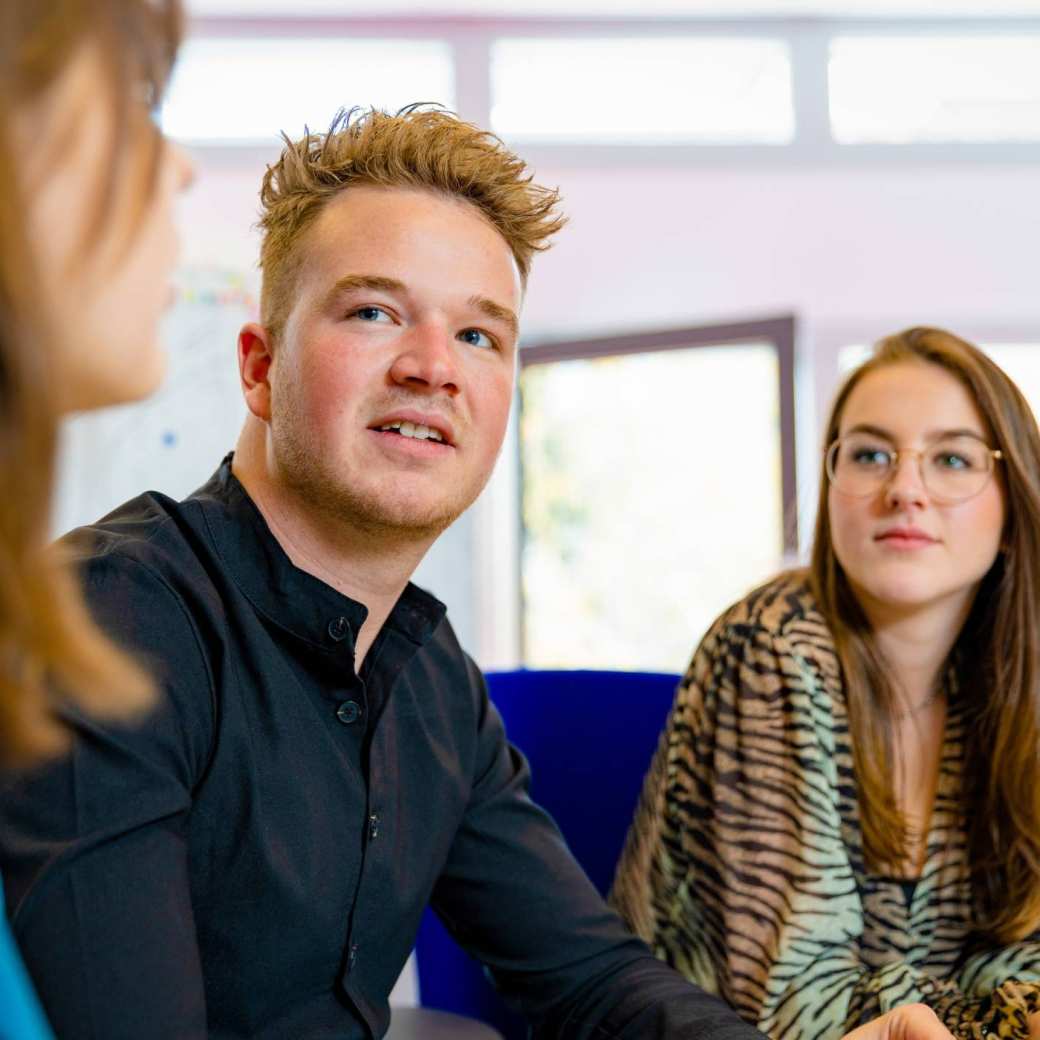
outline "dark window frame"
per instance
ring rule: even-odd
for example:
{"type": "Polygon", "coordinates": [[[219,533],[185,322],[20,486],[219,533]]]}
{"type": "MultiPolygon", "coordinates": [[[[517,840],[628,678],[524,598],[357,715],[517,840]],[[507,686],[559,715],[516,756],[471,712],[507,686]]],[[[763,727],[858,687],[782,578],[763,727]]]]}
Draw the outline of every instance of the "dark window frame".
{"type": "MultiPolygon", "coordinates": [[[[538,342],[519,350],[520,372],[534,366],[569,361],[644,354],[704,347],[736,346],[752,343],[769,343],[776,352],[778,363],[779,430],[781,441],[781,478],[783,554],[791,558],[798,553],[798,507],[795,401],[795,375],[797,319],[792,313],[761,319],[673,328],[657,331],[575,340],[538,342]]],[[[525,617],[526,611],[522,571],[522,547],[527,536],[523,526],[525,485],[522,434],[517,438],[518,472],[521,533],[521,550],[517,558],[521,655],[526,659],[525,617]]],[[[519,430],[523,428],[523,392],[519,396],[519,430]]]]}

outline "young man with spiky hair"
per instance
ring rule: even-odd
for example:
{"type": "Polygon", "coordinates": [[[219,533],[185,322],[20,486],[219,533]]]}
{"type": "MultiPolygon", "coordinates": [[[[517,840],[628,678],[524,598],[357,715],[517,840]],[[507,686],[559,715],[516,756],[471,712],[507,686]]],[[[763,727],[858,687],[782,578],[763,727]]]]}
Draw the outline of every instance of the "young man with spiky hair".
{"type": "Polygon", "coordinates": [[[500,449],[514,385],[520,305],[532,256],[561,225],[555,193],[533,185],[521,162],[492,137],[441,111],[343,116],[328,131],[290,142],[263,182],[261,321],[241,330],[237,355],[248,415],[236,450],[201,489],[181,503],[148,492],[75,537],[90,603],[109,631],[152,667],[164,692],[162,708],[134,728],[74,715],[76,750],[65,762],[11,785],[0,811],[0,842],[16,932],[59,1036],[99,1039],[381,1037],[388,1025],[387,996],[413,944],[423,908],[431,902],[469,949],[487,963],[506,995],[549,1037],[687,1037],[740,1040],[758,1035],[720,1002],[688,985],[625,931],[574,863],[549,818],[527,798],[527,765],[509,744],[477,668],[459,647],[440,603],[408,580],[434,539],[480,493],[500,449]]]}

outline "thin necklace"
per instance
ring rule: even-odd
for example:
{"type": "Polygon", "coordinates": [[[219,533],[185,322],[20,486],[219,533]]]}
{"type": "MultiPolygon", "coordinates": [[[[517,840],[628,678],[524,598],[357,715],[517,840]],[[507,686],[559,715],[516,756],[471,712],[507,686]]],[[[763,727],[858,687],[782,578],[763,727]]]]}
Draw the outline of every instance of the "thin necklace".
{"type": "Polygon", "coordinates": [[[904,721],[913,717],[924,711],[935,703],[943,696],[944,690],[943,686],[941,682],[937,682],[935,688],[915,706],[898,711],[894,715],[895,721],[904,721]]]}

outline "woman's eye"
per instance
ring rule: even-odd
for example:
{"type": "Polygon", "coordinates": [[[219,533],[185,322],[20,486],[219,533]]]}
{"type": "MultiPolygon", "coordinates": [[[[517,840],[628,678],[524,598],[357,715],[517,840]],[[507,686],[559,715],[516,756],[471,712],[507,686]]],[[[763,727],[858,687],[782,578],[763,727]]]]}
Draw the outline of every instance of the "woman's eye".
{"type": "Polygon", "coordinates": [[[947,451],[938,453],[935,457],[935,462],[938,467],[943,469],[954,470],[970,469],[973,468],[973,461],[965,455],[954,452],[947,451]]]}
{"type": "Polygon", "coordinates": [[[889,466],[891,462],[890,452],[876,448],[858,448],[852,454],[852,461],[859,466],[878,468],[883,468],[889,466]]]}
{"type": "Polygon", "coordinates": [[[474,346],[489,349],[494,348],[495,344],[493,340],[485,333],[478,329],[472,328],[464,330],[458,334],[458,338],[464,342],[474,346]]]}
{"type": "Polygon", "coordinates": [[[373,306],[365,306],[352,311],[348,316],[367,322],[375,322],[388,321],[392,320],[387,312],[381,308],[373,306]]]}

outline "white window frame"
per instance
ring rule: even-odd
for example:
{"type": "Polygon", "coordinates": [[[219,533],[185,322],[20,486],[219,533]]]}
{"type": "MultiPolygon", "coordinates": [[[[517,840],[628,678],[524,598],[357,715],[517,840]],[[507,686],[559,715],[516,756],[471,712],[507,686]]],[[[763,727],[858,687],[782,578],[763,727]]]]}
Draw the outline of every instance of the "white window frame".
{"type": "MultiPolygon", "coordinates": [[[[209,38],[347,36],[354,38],[438,39],[449,42],[454,50],[458,114],[465,119],[489,128],[491,111],[490,60],[492,42],[503,37],[648,37],[675,36],[772,38],[787,41],[791,51],[796,132],[790,144],[730,145],[703,144],[647,145],[523,143],[524,157],[535,167],[561,164],[598,166],[683,164],[814,165],[940,162],[984,163],[1040,163],[1040,142],[968,142],[888,144],[838,144],[833,138],[829,125],[828,66],[830,39],[840,36],[940,36],[1040,34],[1040,17],[984,18],[752,18],[736,19],[682,18],[560,18],[411,17],[393,18],[307,17],[294,18],[198,17],[191,22],[191,34],[209,38]]],[[[268,158],[270,148],[222,143],[200,145],[206,153],[231,151],[239,156],[250,149],[268,158]]]]}

